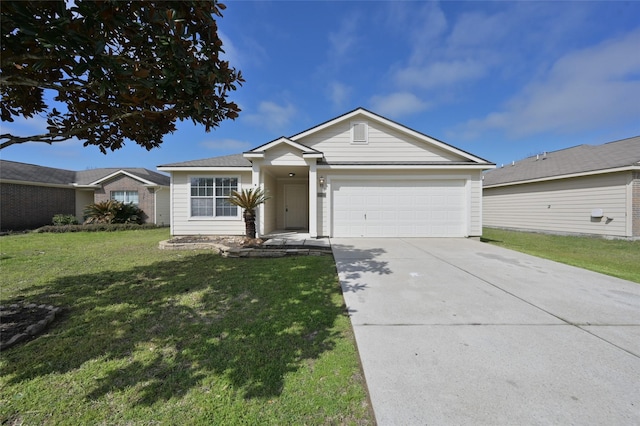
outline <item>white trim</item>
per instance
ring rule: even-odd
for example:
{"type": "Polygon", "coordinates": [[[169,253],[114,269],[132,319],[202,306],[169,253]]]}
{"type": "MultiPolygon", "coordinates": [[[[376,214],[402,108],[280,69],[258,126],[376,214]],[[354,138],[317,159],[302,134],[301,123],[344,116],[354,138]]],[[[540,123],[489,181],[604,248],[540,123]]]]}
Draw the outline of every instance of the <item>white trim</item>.
{"type": "Polygon", "coordinates": [[[640,171],[640,166],[628,166],[611,169],[604,169],[586,172],[581,172],[569,174],[546,177],[526,180],[489,185],[484,185],[485,189],[532,183],[556,180],[590,176],[601,174],[613,173],[629,171],[640,171]]]}
{"type": "Polygon", "coordinates": [[[625,236],[633,236],[633,181],[634,183],[633,173],[629,173],[626,184],[625,205],[625,236]]]}
{"type": "Polygon", "coordinates": [[[210,173],[225,172],[233,172],[237,173],[244,172],[251,172],[252,169],[251,166],[234,167],[230,166],[188,166],[186,167],[158,167],[157,169],[161,171],[165,171],[172,172],[176,171],[179,172],[206,172],[210,173]]]}
{"type": "Polygon", "coordinates": [[[215,202],[216,197],[215,192],[215,178],[227,178],[231,179],[235,178],[238,180],[237,189],[242,189],[241,175],[210,175],[206,176],[198,175],[187,175],[187,179],[188,191],[187,195],[188,211],[187,221],[225,221],[242,219],[242,213],[241,208],[236,206],[238,212],[236,216],[215,216],[215,209],[216,207],[215,202]],[[192,216],[191,195],[191,178],[214,178],[214,193],[213,197],[214,201],[214,216],[192,216]]]}
{"type": "Polygon", "coordinates": [[[320,152],[304,152],[303,155],[303,159],[312,158],[320,159],[324,157],[324,154],[320,152]]]}
{"type": "Polygon", "coordinates": [[[158,184],[145,179],[124,170],[120,170],[90,183],[89,185],[98,185],[105,181],[117,176],[118,175],[123,174],[131,178],[142,182],[146,185],[151,186],[158,186],[158,184]]]}
{"type": "Polygon", "coordinates": [[[308,199],[309,203],[308,210],[308,229],[311,238],[317,238],[317,219],[318,215],[317,206],[317,191],[318,187],[317,176],[317,166],[315,161],[309,163],[308,180],[308,199]]]}
{"type": "Polygon", "coordinates": [[[248,158],[262,158],[267,150],[271,149],[279,145],[284,144],[288,145],[299,150],[304,153],[312,155],[323,154],[318,151],[312,148],[306,146],[284,137],[281,138],[255,148],[253,150],[243,153],[243,157],[248,158]]]}
{"type": "Polygon", "coordinates": [[[355,165],[351,164],[343,165],[322,164],[318,165],[318,169],[327,170],[486,170],[495,168],[495,165],[484,164],[454,165],[448,165],[444,164],[440,165],[425,165],[413,164],[409,165],[397,164],[388,164],[384,165],[378,164],[363,164],[355,165]]]}

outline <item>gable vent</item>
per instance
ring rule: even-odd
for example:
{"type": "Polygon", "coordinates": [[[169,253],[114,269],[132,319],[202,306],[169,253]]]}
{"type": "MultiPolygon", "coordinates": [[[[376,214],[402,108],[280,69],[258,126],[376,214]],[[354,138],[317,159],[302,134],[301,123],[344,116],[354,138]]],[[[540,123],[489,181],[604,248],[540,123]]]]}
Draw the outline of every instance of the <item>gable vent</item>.
{"type": "Polygon", "coordinates": [[[368,127],[366,122],[353,122],[351,125],[351,142],[355,144],[368,144],[368,127]]]}

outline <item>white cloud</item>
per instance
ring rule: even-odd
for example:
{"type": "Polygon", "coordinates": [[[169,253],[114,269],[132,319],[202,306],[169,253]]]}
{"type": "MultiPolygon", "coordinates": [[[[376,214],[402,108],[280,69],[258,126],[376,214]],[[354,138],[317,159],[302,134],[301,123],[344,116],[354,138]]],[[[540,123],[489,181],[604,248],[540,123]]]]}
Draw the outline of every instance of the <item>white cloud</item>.
{"type": "Polygon", "coordinates": [[[219,30],[218,33],[219,38],[222,40],[223,44],[222,49],[225,51],[221,55],[222,58],[229,61],[230,64],[235,67],[239,67],[241,64],[241,60],[239,52],[230,38],[227,34],[219,30]]]}
{"type": "Polygon", "coordinates": [[[515,137],[520,137],[548,131],[557,132],[575,132],[606,124],[623,123],[640,117],[640,79],[640,56],[637,51],[640,44],[640,30],[636,30],[622,37],[611,39],[594,46],[569,53],[557,60],[546,73],[527,85],[506,104],[504,110],[491,112],[486,117],[469,121],[463,127],[463,133],[472,136],[485,131],[494,130],[502,130],[515,137]]]}
{"type": "Polygon", "coordinates": [[[390,2],[387,19],[388,30],[405,35],[409,38],[412,50],[410,63],[422,63],[432,55],[433,49],[437,48],[441,43],[441,37],[446,31],[448,27],[448,23],[445,15],[438,2],[426,2],[422,3],[412,2],[390,2]]]}
{"type": "Polygon", "coordinates": [[[328,54],[329,62],[332,67],[338,67],[349,61],[349,59],[354,57],[353,51],[359,40],[359,36],[358,27],[360,19],[356,13],[350,16],[344,17],[341,22],[338,30],[330,32],[328,36],[329,42],[329,50],[328,54]]]}
{"type": "Polygon", "coordinates": [[[406,92],[398,92],[383,96],[374,96],[371,100],[373,110],[382,115],[392,117],[396,117],[403,116],[419,112],[429,108],[429,104],[421,100],[414,94],[406,92]]]}
{"type": "Polygon", "coordinates": [[[328,96],[332,103],[335,108],[342,109],[345,105],[352,91],[352,88],[342,83],[335,81],[333,81],[328,84],[327,92],[328,96]]]}
{"type": "Polygon", "coordinates": [[[395,74],[394,79],[398,85],[405,87],[412,87],[422,89],[435,89],[453,85],[465,81],[474,80],[482,77],[487,73],[486,65],[474,60],[467,59],[463,60],[443,61],[434,62],[423,66],[412,66],[399,70],[395,74]]]}
{"type": "Polygon", "coordinates": [[[217,140],[210,140],[202,142],[199,145],[205,148],[214,150],[225,151],[243,152],[251,148],[252,146],[249,142],[233,139],[221,139],[217,140]]]}
{"type": "Polygon", "coordinates": [[[264,101],[259,104],[257,113],[245,115],[245,119],[251,124],[264,127],[274,132],[282,131],[286,129],[297,112],[296,108],[292,105],[288,103],[285,105],[279,105],[274,102],[268,101],[264,101]]]}

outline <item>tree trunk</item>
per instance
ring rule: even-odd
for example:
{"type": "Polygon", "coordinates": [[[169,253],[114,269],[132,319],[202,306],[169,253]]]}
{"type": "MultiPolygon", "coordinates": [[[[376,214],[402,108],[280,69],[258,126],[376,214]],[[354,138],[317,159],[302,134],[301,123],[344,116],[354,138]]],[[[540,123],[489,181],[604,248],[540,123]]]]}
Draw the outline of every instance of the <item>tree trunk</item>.
{"type": "Polygon", "coordinates": [[[254,239],[256,235],[255,216],[255,211],[251,210],[245,210],[243,215],[245,223],[245,233],[247,238],[254,239]]]}

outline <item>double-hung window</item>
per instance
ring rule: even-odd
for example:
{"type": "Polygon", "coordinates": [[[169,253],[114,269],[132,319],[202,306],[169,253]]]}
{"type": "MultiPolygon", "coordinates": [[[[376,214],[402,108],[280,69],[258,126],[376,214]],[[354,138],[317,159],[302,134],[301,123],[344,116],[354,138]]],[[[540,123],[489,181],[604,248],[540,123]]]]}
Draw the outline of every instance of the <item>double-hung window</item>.
{"type": "Polygon", "coordinates": [[[235,218],[239,216],[238,207],[233,205],[229,201],[229,197],[233,191],[238,191],[238,178],[224,177],[192,177],[190,183],[191,217],[231,217],[235,218]]]}
{"type": "Polygon", "coordinates": [[[137,191],[111,191],[111,199],[127,204],[131,203],[135,205],[139,205],[139,197],[137,191]]]}

